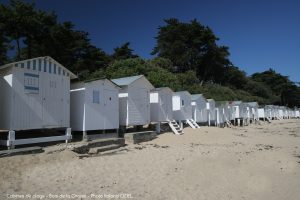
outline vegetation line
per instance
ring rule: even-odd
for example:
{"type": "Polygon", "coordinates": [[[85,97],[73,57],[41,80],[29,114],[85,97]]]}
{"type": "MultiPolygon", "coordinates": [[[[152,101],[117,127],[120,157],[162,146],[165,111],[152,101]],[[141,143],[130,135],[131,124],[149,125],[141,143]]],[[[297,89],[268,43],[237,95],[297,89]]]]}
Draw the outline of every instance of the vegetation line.
{"type": "Polygon", "coordinates": [[[143,59],[133,53],[129,42],[115,48],[113,54],[109,55],[105,52],[91,43],[88,32],[77,30],[72,22],[58,22],[56,13],[36,9],[34,3],[28,3],[18,0],[12,0],[7,4],[0,4],[0,64],[42,56],[50,56],[78,75],[81,80],[96,78],[115,78],[140,74],[144,74],[155,87],[167,86],[176,91],[181,90],[187,90],[191,93],[202,93],[207,98],[212,98],[216,100],[230,100],[257,101],[261,104],[268,104],[283,105],[291,107],[300,106],[300,87],[286,77],[270,69],[261,73],[256,73],[249,77],[229,60],[229,47],[217,45],[218,38],[209,27],[203,25],[195,19],[187,23],[181,22],[177,19],[166,19],[164,25],[158,28],[155,47],[151,53],[156,57],[149,60],[143,59]]]}

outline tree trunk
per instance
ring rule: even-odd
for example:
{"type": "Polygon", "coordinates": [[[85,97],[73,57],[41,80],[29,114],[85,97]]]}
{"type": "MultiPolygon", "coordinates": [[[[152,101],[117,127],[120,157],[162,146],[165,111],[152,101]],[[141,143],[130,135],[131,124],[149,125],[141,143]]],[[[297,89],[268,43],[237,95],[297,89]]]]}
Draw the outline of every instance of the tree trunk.
{"type": "Polygon", "coordinates": [[[19,62],[20,58],[20,46],[19,39],[16,39],[17,47],[17,59],[19,62]]]}
{"type": "Polygon", "coordinates": [[[203,86],[203,82],[205,81],[201,80],[200,85],[201,86],[203,86]]]}
{"type": "Polygon", "coordinates": [[[28,48],[27,53],[27,59],[30,59],[32,55],[32,42],[31,37],[27,37],[28,43],[27,50],[28,48]]]}

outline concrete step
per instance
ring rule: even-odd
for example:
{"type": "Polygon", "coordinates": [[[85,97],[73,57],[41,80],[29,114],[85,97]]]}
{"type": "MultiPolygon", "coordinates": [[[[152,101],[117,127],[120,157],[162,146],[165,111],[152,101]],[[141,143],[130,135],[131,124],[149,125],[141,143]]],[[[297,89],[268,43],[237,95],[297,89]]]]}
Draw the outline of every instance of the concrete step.
{"type": "Polygon", "coordinates": [[[83,142],[80,143],[75,145],[72,149],[72,151],[73,151],[80,154],[85,154],[89,152],[91,150],[89,149],[97,148],[101,148],[110,147],[113,145],[115,145],[119,147],[124,146],[125,146],[125,139],[123,138],[110,138],[106,139],[99,139],[91,141],[83,142]]]}
{"type": "Polygon", "coordinates": [[[111,155],[124,152],[127,151],[128,151],[125,147],[121,147],[116,149],[110,150],[108,150],[100,153],[100,155],[111,155]]]}
{"type": "Polygon", "coordinates": [[[117,149],[121,147],[120,145],[114,144],[110,144],[112,145],[101,146],[103,147],[98,147],[90,148],[88,154],[97,154],[101,152],[109,151],[117,149]]]}
{"type": "Polygon", "coordinates": [[[157,135],[155,131],[144,131],[142,132],[136,132],[130,133],[126,133],[124,137],[127,143],[131,143],[135,144],[137,143],[149,141],[155,139],[157,135]]]}
{"type": "Polygon", "coordinates": [[[0,157],[11,156],[15,155],[26,154],[39,153],[43,152],[43,151],[42,147],[35,146],[33,147],[29,147],[16,149],[4,150],[0,151],[0,157]]]}
{"type": "Polygon", "coordinates": [[[110,138],[106,139],[99,139],[93,140],[88,142],[88,147],[90,148],[99,147],[115,144],[119,144],[117,145],[124,146],[125,144],[125,139],[123,138],[110,138]]]}

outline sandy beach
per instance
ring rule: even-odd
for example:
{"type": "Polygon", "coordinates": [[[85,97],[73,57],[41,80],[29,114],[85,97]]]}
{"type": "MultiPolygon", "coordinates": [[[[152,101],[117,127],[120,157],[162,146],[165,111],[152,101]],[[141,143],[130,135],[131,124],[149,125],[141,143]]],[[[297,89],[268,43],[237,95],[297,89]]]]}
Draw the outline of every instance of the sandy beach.
{"type": "Polygon", "coordinates": [[[260,126],[254,124],[244,127],[225,128],[205,127],[195,130],[188,128],[184,129],[185,135],[177,136],[170,132],[159,135],[154,140],[136,145],[128,145],[122,150],[114,154],[83,158],[79,159],[75,153],[69,150],[52,152],[49,146],[44,153],[29,155],[22,155],[0,158],[0,194],[4,195],[0,199],[27,199],[42,199],[147,199],[151,200],[158,199],[207,199],[211,200],[230,199],[283,200],[281,199],[298,200],[300,196],[300,119],[290,119],[290,120],[272,121],[272,123],[262,122],[260,126]]]}

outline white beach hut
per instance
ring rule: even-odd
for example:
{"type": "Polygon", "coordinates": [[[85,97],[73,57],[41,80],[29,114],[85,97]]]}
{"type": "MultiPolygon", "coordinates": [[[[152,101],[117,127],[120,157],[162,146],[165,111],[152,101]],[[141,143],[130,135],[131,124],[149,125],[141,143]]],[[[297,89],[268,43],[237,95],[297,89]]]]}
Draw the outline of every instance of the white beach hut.
{"type": "Polygon", "coordinates": [[[200,123],[207,123],[208,121],[208,116],[207,112],[206,105],[207,102],[205,97],[201,94],[195,94],[191,95],[192,113],[193,118],[195,122],[200,123]]]}
{"type": "Polygon", "coordinates": [[[249,111],[250,117],[249,115],[250,119],[250,122],[257,121],[258,121],[258,108],[259,106],[257,102],[247,102],[247,104],[248,104],[250,108],[250,113],[249,111]]]}
{"type": "Polygon", "coordinates": [[[288,119],[288,109],[285,107],[284,106],[283,113],[283,117],[284,119],[288,119]]]}
{"type": "Polygon", "coordinates": [[[234,124],[238,123],[238,125],[242,125],[240,124],[244,121],[245,113],[245,107],[243,103],[241,102],[243,101],[233,101],[228,103],[230,104],[232,111],[231,109],[232,115],[232,117],[234,121],[234,124]]]}
{"type": "Polygon", "coordinates": [[[119,122],[121,126],[130,126],[145,125],[151,123],[150,116],[150,90],[154,89],[153,85],[142,75],[137,75],[139,76],[134,76],[121,78],[117,79],[112,79],[111,81],[121,87],[119,94],[119,122]]]}
{"type": "Polygon", "coordinates": [[[258,119],[263,120],[265,120],[266,116],[265,113],[265,109],[263,108],[258,108],[258,119]]]}
{"type": "Polygon", "coordinates": [[[244,125],[248,125],[250,123],[251,117],[251,106],[247,103],[249,102],[242,102],[242,116],[244,125]]]}
{"type": "Polygon", "coordinates": [[[76,78],[76,76],[59,63],[50,57],[40,57],[3,65],[5,66],[0,67],[0,89],[1,93],[0,104],[1,108],[0,117],[0,129],[9,131],[8,140],[1,141],[2,144],[13,147],[15,145],[62,140],[67,140],[71,138],[71,132],[68,128],[66,136],[46,137],[41,137],[37,139],[21,139],[15,140],[15,131],[38,129],[49,129],[66,128],[70,127],[70,79],[76,78]]]}
{"type": "Polygon", "coordinates": [[[172,105],[173,111],[173,119],[179,122],[180,124],[181,130],[183,127],[183,122],[185,122],[190,126],[193,128],[199,128],[199,126],[192,118],[192,113],[191,94],[187,91],[179,91],[181,92],[176,92],[173,94],[172,101],[173,107],[172,105]]]}
{"type": "Polygon", "coordinates": [[[274,116],[274,112],[273,105],[266,105],[264,109],[265,111],[265,117],[269,119],[270,120],[272,120],[275,115],[274,116]]]}
{"type": "Polygon", "coordinates": [[[231,113],[231,111],[230,106],[228,101],[216,101],[215,104],[215,110],[216,110],[215,114],[216,122],[218,126],[223,126],[226,122],[229,126],[230,125],[231,113]]]}
{"type": "Polygon", "coordinates": [[[216,122],[216,116],[215,103],[214,99],[207,99],[207,103],[206,106],[208,113],[208,123],[209,127],[212,123],[216,126],[217,125],[216,122]]]}
{"type": "Polygon", "coordinates": [[[295,108],[295,116],[296,118],[300,118],[300,112],[299,108],[295,108]]]}
{"type": "Polygon", "coordinates": [[[279,114],[279,106],[278,105],[274,105],[273,108],[273,118],[277,120],[280,119],[279,114]]]}
{"type": "MultiPolygon", "coordinates": [[[[96,80],[84,82],[71,83],[71,124],[72,130],[77,131],[83,131],[83,138],[86,139],[87,135],[87,131],[98,130],[102,130],[119,129],[119,101],[118,96],[120,88],[109,80],[107,78],[102,80],[96,80]]],[[[109,134],[110,136],[117,137],[117,131],[113,134],[109,134]]]]}
{"type": "Polygon", "coordinates": [[[168,122],[173,120],[172,100],[173,92],[170,88],[166,87],[161,87],[163,88],[156,88],[150,91],[150,110],[151,122],[168,122]]]}
{"type": "Polygon", "coordinates": [[[156,88],[150,91],[150,118],[152,123],[153,121],[156,125],[156,132],[158,133],[162,132],[160,127],[161,123],[168,123],[172,130],[175,134],[180,134],[179,132],[181,131],[176,121],[173,121],[173,117],[172,102],[173,91],[170,88],[166,87],[162,87],[160,88],[156,88]]]}
{"type": "Polygon", "coordinates": [[[286,107],[284,106],[279,106],[278,109],[278,115],[279,119],[284,119],[285,118],[284,113],[286,109],[286,107]]]}

